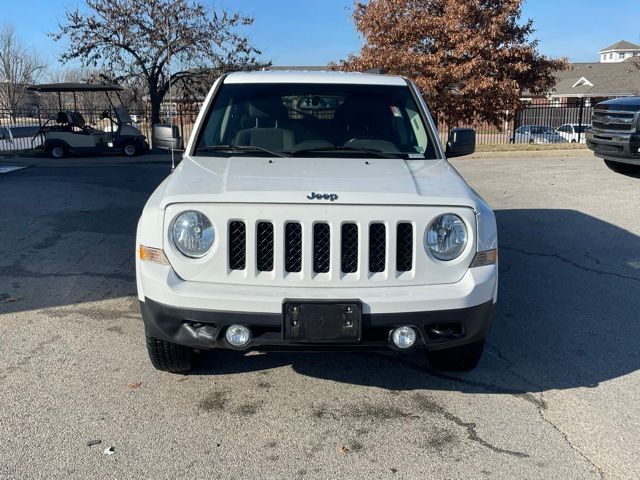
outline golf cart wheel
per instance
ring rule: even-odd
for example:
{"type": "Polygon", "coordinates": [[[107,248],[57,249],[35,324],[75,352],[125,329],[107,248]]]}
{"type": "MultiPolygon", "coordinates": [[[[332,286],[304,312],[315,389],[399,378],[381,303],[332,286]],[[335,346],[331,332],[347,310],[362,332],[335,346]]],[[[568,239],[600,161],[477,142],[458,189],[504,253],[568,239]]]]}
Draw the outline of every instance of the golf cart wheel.
{"type": "Polygon", "coordinates": [[[571,143],[577,143],[577,142],[574,138],[573,140],[572,138],[571,143]]]}
{"type": "Polygon", "coordinates": [[[123,147],[123,154],[129,157],[135,156],[138,152],[136,147],[134,143],[130,142],[126,143],[125,143],[123,147]]]}
{"type": "Polygon", "coordinates": [[[187,372],[192,369],[193,361],[193,351],[191,348],[158,339],[146,334],[146,342],[149,357],[152,364],[157,370],[175,373],[187,372]]]}
{"type": "Polygon", "coordinates": [[[53,144],[48,148],[48,152],[50,157],[56,159],[64,158],[67,154],[66,148],[61,144],[53,144]]]}
{"type": "Polygon", "coordinates": [[[461,372],[471,371],[478,365],[483,353],[485,340],[480,341],[457,347],[449,348],[441,350],[427,351],[427,357],[429,362],[434,369],[442,371],[461,372]]]}

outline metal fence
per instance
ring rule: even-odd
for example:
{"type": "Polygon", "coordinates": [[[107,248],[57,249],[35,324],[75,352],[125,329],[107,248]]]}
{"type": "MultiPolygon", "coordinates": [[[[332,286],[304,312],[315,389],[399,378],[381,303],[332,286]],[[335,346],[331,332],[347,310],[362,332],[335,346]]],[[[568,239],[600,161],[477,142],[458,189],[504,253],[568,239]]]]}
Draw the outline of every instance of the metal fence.
{"type": "MultiPolygon", "coordinates": [[[[513,113],[505,112],[500,127],[484,122],[478,122],[466,125],[449,125],[439,122],[439,136],[444,143],[451,128],[456,126],[476,128],[478,145],[490,145],[505,144],[515,142],[520,143],[524,137],[516,134],[519,128],[528,125],[547,127],[555,130],[565,124],[589,125],[593,108],[581,99],[571,105],[561,105],[549,102],[538,102],[529,104],[513,113]]],[[[0,151],[25,149],[36,147],[42,143],[43,138],[34,136],[38,129],[47,123],[55,123],[59,109],[49,108],[31,107],[13,112],[0,108],[0,151]]],[[[176,103],[170,108],[162,108],[161,113],[163,123],[172,123],[177,126],[185,144],[191,134],[198,113],[201,107],[200,103],[176,103]]],[[[104,109],[79,109],[88,126],[111,132],[115,127],[111,121],[103,116],[104,109]]],[[[152,125],[150,119],[150,111],[146,109],[131,109],[130,113],[135,126],[151,141],[152,137],[152,125]]],[[[583,132],[578,140],[584,142],[583,132]]]]}
{"type": "Polygon", "coordinates": [[[572,136],[560,130],[558,141],[566,140],[568,142],[585,142],[584,133],[585,127],[590,126],[593,108],[587,99],[581,98],[568,105],[556,101],[536,100],[513,112],[504,112],[500,127],[489,123],[480,121],[469,124],[455,125],[448,125],[442,121],[438,124],[441,141],[446,142],[450,129],[454,127],[467,127],[476,129],[477,145],[493,145],[528,142],[535,143],[532,139],[526,136],[518,134],[520,127],[532,126],[543,127],[557,131],[561,127],[568,125],[576,125],[573,129],[577,134],[572,136]]]}

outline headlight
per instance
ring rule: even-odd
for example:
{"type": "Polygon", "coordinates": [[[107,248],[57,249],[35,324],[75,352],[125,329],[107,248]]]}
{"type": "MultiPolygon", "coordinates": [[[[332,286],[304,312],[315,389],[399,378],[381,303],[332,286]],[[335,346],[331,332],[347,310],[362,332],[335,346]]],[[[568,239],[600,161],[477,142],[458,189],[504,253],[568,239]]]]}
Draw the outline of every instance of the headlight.
{"type": "Polygon", "coordinates": [[[183,255],[193,258],[198,258],[204,256],[212,248],[215,239],[215,235],[213,227],[209,219],[202,213],[195,211],[186,211],[177,216],[174,220],[172,226],[172,238],[175,246],[183,255]]]}
{"type": "Polygon", "coordinates": [[[437,259],[447,261],[457,258],[463,251],[467,242],[467,231],[464,223],[462,219],[456,215],[452,214],[445,214],[436,218],[427,229],[425,242],[427,247],[437,259]]]}

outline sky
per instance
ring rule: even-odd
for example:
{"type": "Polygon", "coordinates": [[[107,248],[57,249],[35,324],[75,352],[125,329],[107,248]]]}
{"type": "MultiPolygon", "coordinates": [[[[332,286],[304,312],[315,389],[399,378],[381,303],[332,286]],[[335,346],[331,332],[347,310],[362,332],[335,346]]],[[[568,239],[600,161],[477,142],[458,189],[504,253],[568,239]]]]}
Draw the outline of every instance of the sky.
{"type": "MultiPolygon", "coordinates": [[[[214,0],[213,4],[254,17],[255,23],[243,31],[263,53],[263,59],[272,61],[274,65],[322,65],[345,58],[348,54],[358,52],[361,40],[355,32],[351,16],[353,0],[214,0]]],[[[600,0],[525,0],[522,17],[533,19],[540,52],[551,57],[568,57],[571,62],[598,62],[597,51],[622,39],[640,44],[640,0],[617,0],[608,2],[600,0]]],[[[38,50],[50,66],[51,71],[62,68],[56,59],[65,48],[62,42],[54,42],[47,36],[47,32],[55,31],[67,8],[83,5],[83,0],[1,0],[0,23],[13,23],[20,40],[38,50]]]]}

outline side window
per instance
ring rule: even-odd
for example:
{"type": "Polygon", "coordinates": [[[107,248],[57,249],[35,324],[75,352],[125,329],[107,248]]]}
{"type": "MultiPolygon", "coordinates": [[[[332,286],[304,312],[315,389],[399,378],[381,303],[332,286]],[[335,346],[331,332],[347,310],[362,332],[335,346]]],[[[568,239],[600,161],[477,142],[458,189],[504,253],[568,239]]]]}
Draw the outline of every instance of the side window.
{"type": "Polygon", "coordinates": [[[0,140],[9,140],[10,138],[8,130],[4,127],[0,127],[0,140]]]}

